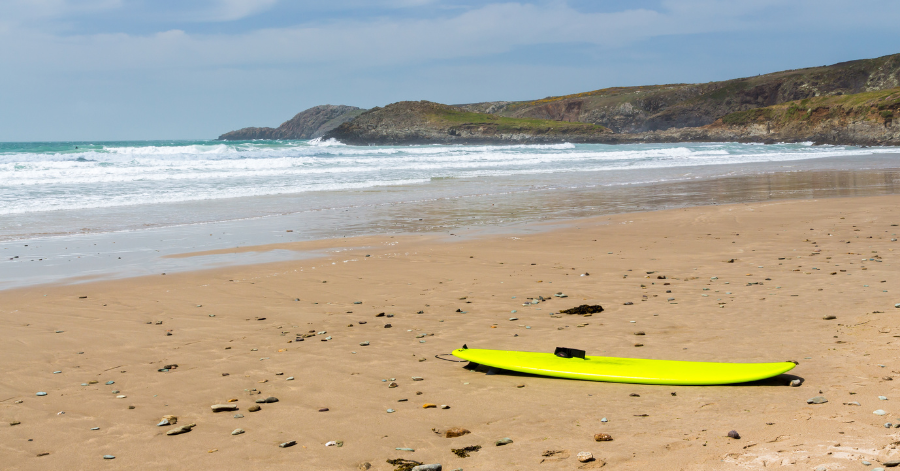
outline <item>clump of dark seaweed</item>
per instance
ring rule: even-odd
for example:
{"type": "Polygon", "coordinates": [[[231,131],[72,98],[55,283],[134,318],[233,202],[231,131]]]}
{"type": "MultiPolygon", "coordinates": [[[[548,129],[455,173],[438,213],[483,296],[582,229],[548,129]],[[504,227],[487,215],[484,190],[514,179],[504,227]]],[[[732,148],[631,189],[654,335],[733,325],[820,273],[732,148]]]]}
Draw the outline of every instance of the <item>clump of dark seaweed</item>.
{"type": "Polygon", "coordinates": [[[599,313],[604,310],[602,306],[598,305],[588,305],[584,304],[579,306],[568,309],[558,311],[564,314],[576,314],[581,315],[599,313]]]}

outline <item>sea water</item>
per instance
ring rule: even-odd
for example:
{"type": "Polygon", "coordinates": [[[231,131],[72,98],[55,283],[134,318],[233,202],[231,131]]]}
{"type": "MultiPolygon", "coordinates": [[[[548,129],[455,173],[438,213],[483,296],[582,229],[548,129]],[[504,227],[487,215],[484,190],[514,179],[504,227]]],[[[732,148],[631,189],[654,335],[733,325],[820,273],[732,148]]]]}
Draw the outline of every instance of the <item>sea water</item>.
{"type": "MultiPolygon", "coordinates": [[[[159,259],[159,255],[265,243],[371,234],[432,231],[449,233],[464,227],[491,227],[684,205],[820,195],[881,194],[894,193],[894,170],[900,167],[897,148],[863,148],[843,146],[814,146],[809,143],[761,145],[730,143],[633,144],[625,145],[575,144],[486,146],[349,146],[333,141],[198,141],[0,143],[0,288],[76,277],[150,273],[190,267],[159,259]],[[119,246],[87,250],[115,242],[119,246]]],[[[271,254],[249,261],[267,261],[290,255],[271,254]]],[[[232,263],[219,257],[215,263],[232,263]]]]}

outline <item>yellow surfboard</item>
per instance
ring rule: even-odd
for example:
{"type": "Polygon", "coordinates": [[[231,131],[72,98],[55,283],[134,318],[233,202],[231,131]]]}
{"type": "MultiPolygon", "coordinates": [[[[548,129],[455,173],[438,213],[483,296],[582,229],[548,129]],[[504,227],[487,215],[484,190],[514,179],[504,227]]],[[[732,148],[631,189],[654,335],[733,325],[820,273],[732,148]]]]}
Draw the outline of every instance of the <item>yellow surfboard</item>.
{"type": "Polygon", "coordinates": [[[585,356],[583,351],[568,349],[557,349],[580,353],[582,357],[567,357],[566,351],[561,354],[478,349],[464,348],[452,352],[456,357],[487,366],[531,374],[572,379],[609,382],[676,385],[716,385],[748,382],[769,378],[787,372],[797,365],[793,362],[761,363],[724,363],[657,360],[591,356],[585,356]]]}

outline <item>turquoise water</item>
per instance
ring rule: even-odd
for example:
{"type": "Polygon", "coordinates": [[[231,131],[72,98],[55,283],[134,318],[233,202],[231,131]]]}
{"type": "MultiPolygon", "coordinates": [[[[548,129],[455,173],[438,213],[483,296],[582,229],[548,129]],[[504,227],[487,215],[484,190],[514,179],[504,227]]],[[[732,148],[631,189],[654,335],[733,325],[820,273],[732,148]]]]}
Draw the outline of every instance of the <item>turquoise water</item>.
{"type": "Polygon", "coordinates": [[[359,147],[319,141],[142,141],[112,142],[0,143],[0,288],[55,281],[137,275],[229,264],[280,260],[301,256],[291,251],[167,260],[163,255],[290,241],[389,233],[432,232],[460,235],[460,231],[530,230],[531,223],[682,206],[781,199],[900,193],[900,155],[897,148],[865,148],[795,144],[758,145],[727,143],[620,145],[572,145],[359,147]]]}

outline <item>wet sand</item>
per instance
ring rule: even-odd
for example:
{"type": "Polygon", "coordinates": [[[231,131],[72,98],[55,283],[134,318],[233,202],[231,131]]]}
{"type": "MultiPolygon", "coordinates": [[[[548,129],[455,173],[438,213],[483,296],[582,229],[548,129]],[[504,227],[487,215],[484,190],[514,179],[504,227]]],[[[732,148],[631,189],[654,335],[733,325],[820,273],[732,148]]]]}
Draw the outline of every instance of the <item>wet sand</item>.
{"type": "Polygon", "coordinates": [[[895,381],[900,291],[897,265],[898,195],[708,206],[580,219],[550,231],[460,239],[432,234],[344,239],[311,247],[289,243],[263,249],[326,250],[319,258],[61,286],[44,286],[1,291],[0,461],[5,469],[299,469],[395,469],[385,461],[399,458],[443,465],[443,469],[614,469],[846,469],[900,458],[900,429],[883,426],[899,422],[895,381]],[[728,386],[658,386],[586,382],[470,370],[434,357],[462,346],[550,352],[558,345],[583,349],[590,355],[729,362],[799,361],[791,373],[758,383],[728,386]],[[550,314],[581,304],[601,304],[606,311],[587,317],[550,314]],[[461,426],[472,433],[450,439],[433,432],[461,426]],[[209,406],[233,400],[238,411],[213,413],[209,406]],[[464,459],[450,451],[472,445],[483,447],[464,459]],[[166,431],[193,422],[193,431],[170,437],[166,431]],[[155,426],[168,414],[179,417],[176,426],[155,426]],[[575,455],[590,451],[597,460],[581,464],[575,455]],[[279,398],[250,413],[257,398],[279,398]],[[594,442],[596,433],[611,434],[613,441],[594,442]],[[828,399],[823,405],[806,403],[817,395],[828,399]],[[503,437],[513,443],[494,446],[503,437]],[[741,439],[726,437],[734,429],[741,439]]]}

